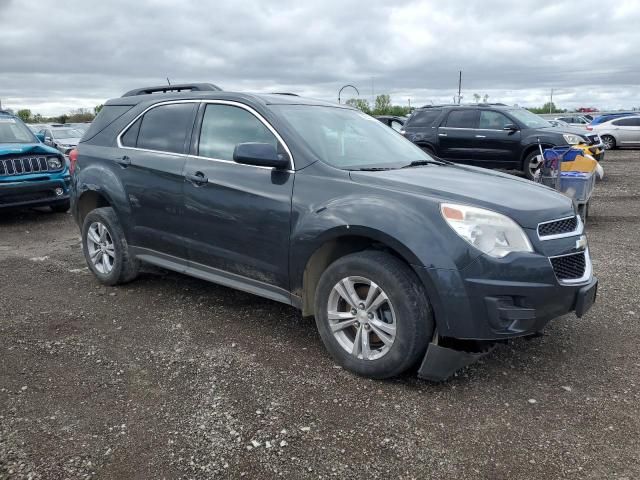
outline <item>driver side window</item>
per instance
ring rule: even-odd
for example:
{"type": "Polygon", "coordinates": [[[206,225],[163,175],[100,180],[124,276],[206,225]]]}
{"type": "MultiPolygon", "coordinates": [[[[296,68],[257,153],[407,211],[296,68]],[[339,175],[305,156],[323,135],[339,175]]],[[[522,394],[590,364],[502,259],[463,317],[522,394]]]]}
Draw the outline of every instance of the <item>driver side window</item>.
{"type": "Polygon", "coordinates": [[[481,112],[480,117],[479,128],[482,129],[503,130],[506,125],[515,123],[503,114],[498,112],[486,110],[481,112]]]}
{"type": "Polygon", "coordinates": [[[275,136],[261,121],[248,111],[242,108],[230,105],[216,104],[207,104],[200,133],[198,155],[205,157],[222,160],[233,161],[233,152],[237,144],[253,142],[273,144],[277,149],[279,142],[275,136]]]}

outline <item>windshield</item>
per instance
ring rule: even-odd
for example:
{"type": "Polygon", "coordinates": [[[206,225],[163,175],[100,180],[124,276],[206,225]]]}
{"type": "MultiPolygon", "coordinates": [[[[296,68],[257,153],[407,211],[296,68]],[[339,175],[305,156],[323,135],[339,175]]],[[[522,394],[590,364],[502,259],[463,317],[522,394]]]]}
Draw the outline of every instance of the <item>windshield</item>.
{"type": "Polygon", "coordinates": [[[52,130],[53,136],[57,139],[61,139],[80,138],[83,134],[79,131],[75,129],[67,128],[57,128],[52,130]]]}
{"type": "Polygon", "coordinates": [[[529,128],[539,128],[550,127],[552,126],[548,121],[541,117],[525,109],[513,109],[507,111],[519,121],[529,128]]]}
{"type": "Polygon", "coordinates": [[[37,143],[38,140],[25,124],[15,118],[11,117],[0,116],[0,143],[37,143]]]}
{"type": "Polygon", "coordinates": [[[399,168],[417,161],[434,161],[429,156],[411,142],[395,131],[373,117],[355,110],[334,107],[303,105],[275,105],[271,107],[279,111],[288,120],[292,127],[306,142],[314,153],[323,161],[338,168],[349,170],[399,168]]]}

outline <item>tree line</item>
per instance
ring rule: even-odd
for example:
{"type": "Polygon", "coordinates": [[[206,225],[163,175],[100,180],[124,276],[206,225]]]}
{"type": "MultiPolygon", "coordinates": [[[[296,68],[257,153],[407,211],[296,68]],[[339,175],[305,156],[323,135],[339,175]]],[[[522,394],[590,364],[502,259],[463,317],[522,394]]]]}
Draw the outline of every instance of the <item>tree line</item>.
{"type": "Polygon", "coordinates": [[[100,104],[92,109],[80,108],[73,110],[68,113],[57,116],[46,117],[38,113],[34,113],[29,109],[21,109],[16,112],[16,115],[26,123],[34,124],[45,123],[59,123],[63,124],[68,123],[82,123],[91,122],[100,111],[104,105],[100,104]]]}

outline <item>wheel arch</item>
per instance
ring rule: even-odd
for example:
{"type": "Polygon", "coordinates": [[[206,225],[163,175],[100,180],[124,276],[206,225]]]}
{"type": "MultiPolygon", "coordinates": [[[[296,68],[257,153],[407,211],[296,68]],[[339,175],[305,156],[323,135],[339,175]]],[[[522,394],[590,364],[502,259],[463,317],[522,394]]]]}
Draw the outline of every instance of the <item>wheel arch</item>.
{"type": "MultiPolygon", "coordinates": [[[[364,227],[351,227],[339,228],[324,236],[318,247],[310,254],[305,263],[301,278],[296,283],[301,286],[301,307],[303,316],[309,316],[314,315],[315,292],[319,280],[322,274],[331,263],[346,255],[369,249],[376,249],[385,251],[397,257],[410,267],[415,273],[414,264],[419,266],[420,262],[410,249],[396,239],[380,231],[364,227]]],[[[420,277],[416,276],[420,282],[420,277]]]]}
{"type": "Polygon", "coordinates": [[[78,198],[77,202],[76,213],[78,224],[82,225],[84,219],[88,213],[97,208],[105,207],[109,207],[113,205],[107,195],[102,192],[95,190],[85,190],[78,198]]]}
{"type": "MultiPolygon", "coordinates": [[[[539,149],[539,145],[537,144],[532,144],[524,148],[521,158],[520,165],[523,172],[526,167],[525,163],[527,156],[534,151],[539,149]]],[[[542,145],[543,150],[547,148],[551,148],[554,146],[553,144],[541,142],[541,147],[542,145]]]]}

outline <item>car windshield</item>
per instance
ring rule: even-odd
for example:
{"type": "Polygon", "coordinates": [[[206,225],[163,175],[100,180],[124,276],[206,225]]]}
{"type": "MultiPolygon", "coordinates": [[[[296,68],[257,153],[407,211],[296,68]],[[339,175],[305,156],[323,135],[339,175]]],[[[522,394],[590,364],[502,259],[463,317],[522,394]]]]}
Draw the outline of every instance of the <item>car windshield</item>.
{"type": "Polygon", "coordinates": [[[5,143],[38,143],[37,139],[28,127],[20,121],[11,117],[0,116],[0,144],[5,143]]]}
{"type": "Polygon", "coordinates": [[[79,130],[68,128],[57,128],[52,130],[53,136],[57,139],[61,139],[80,138],[83,134],[79,130]]]}
{"type": "Polygon", "coordinates": [[[509,115],[510,114],[527,127],[530,128],[541,128],[548,127],[552,126],[548,121],[541,117],[525,109],[513,109],[508,111],[509,115]]]}
{"type": "Polygon", "coordinates": [[[436,162],[411,142],[373,117],[355,110],[333,107],[305,105],[274,105],[273,108],[281,113],[288,121],[296,132],[304,139],[315,155],[325,162],[340,169],[352,170],[365,169],[383,169],[400,168],[415,162],[436,162]]]}

